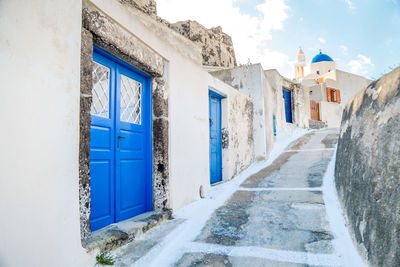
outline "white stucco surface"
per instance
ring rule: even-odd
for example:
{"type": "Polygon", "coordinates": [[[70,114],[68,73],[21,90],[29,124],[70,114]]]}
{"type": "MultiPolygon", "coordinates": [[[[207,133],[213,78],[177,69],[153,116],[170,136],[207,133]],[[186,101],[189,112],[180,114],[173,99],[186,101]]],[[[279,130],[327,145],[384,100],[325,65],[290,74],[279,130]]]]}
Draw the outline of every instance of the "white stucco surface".
{"type": "Polygon", "coordinates": [[[341,91],[341,103],[342,107],[344,107],[350,98],[368,86],[368,85],[373,81],[362,76],[339,70],[336,70],[336,74],[338,85],[338,87],[341,91]]]}
{"type": "Polygon", "coordinates": [[[229,85],[207,73],[207,79],[208,87],[218,93],[225,95],[227,97],[221,100],[222,129],[227,131],[229,137],[227,148],[222,148],[222,165],[223,179],[224,181],[229,180],[249,166],[254,161],[254,153],[253,126],[251,119],[253,115],[250,106],[252,102],[250,98],[229,85]]]}
{"type": "Polygon", "coordinates": [[[310,64],[310,68],[311,74],[315,74],[319,77],[321,75],[334,71],[337,67],[336,62],[334,61],[323,61],[319,62],[310,64]],[[319,74],[317,72],[318,70],[319,74]]]}
{"type": "Polygon", "coordinates": [[[2,96],[0,100],[0,121],[3,129],[0,134],[1,145],[0,206],[1,213],[0,232],[0,266],[61,266],[93,266],[95,256],[87,254],[81,245],[80,234],[78,183],[78,171],[80,67],[81,9],[81,1],[59,0],[55,1],[0,1],[0,72],[2,96]]]}
{"type": "Polygon", "coordinates": [[[250,97],[253,101],[254,115],[253,119],[254,135],[254,140],[255,148],[254,146],[255,156],[255,160],[262,160],[266,159],[268,155],[267,150],[265,122],[265,107],[263,91],[262,85],[262,80],[263,72],[261,64],[255,64],[251,65],[246,65],[234,68],[235,69],[230,70],[231,76],[233,78],[232,83],[239,91],[250,97]]]}
{"type": "Polygon", "coordinates": [[[320,117],[321,121],[325,122],[328,128],[336,128],[340,127],[342,111],[342,107],[338,103],[322,101],[320,103],[320,117]]]}
{"type": "Polygon", "coordinates": [[[121,4],[117,1],[95,0],[93,3],[103,12],[144,42],[149,47],[168,61],[168,75],[167,80],[169,92],[169,173],[170,207],[174,210],[178,209],[191,202],[200,198],[199,191],[200,185],[208,189],[209,183],[208,116],[208,92],[205,80],[205,73],[202,69],[200,49],[187,39],[139,11],[121,4]]]}
{"type": "MultiPolygon", "coordinates": [[[[209,121],[208,88],[213,85],[228,95],[228,103],[239,96],[245,96],[220,81],[209,80],[209,75],[202,67],[201,49],[192,42],[164,25],[157,22],[153,19],[134,9],[121,4],[117,1],[99,0],[93,0],[92,3],[105,14],[121,25],[131,33],[140,39],[156,53],[168,61],[168,76],[167,80],[169,92],[169,140],[170,208],[176,210],[200,198],[199,190],[201,185],[205,189],[210,186],[209,157],[209,121]],[[230,98],[231,94],[235,97],[230,98]]],[[[225,177],[233,177],[234,170],[233,161],[229,161],[228,167],[223,168],[225,177]]],[[[247,165],[251,156],[243,156],[237,164],[247,165]]],[[[241,144],[239,150],[246,148],[241,144]]],[[[230,158],[234,157],[228,152],[230,158]]],[[[233,107],[229,103],[228,108],[233,107]]]]}

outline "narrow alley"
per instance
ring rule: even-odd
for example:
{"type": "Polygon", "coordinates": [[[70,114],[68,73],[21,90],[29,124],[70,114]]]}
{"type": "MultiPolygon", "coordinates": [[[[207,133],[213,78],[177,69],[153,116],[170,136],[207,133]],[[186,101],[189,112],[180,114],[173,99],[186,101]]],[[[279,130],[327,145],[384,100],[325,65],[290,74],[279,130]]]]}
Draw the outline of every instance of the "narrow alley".
{"type": "Polygon", "coordinates": [[[177,213],[176,218],[151,231],[140,240],[121,248],[115,252],[117,265],[124,266],[193,266],[318,266],[362,266],[346,232],[341,212],[335,198],[333,180],[329,181],[329,176],[333,175],[333,158],[338,135],[336,129],[326,129],[307,133],[293,142],[267,167],[253,166],[231,181],[212,188],[206,198],[190,205],[177,213]]]}

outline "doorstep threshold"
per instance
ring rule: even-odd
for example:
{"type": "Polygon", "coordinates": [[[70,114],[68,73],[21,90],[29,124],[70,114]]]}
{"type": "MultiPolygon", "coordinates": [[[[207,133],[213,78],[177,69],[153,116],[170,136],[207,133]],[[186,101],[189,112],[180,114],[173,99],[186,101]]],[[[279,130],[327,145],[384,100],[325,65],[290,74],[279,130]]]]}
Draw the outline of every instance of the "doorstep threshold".
{"type": "Polygon", "coordinates": [[[165,211],[152,211],[141,214],[132,218],[109,225],[101,229],[92,232],[88,240],[82,242],[83,246],[89,251],[96,249],[98,249],[102,252],[108,252],[114,249],[130,242],[136,239],[152,228],[167,220],[172,219],[172,213],[169,209],[165,211]]]}

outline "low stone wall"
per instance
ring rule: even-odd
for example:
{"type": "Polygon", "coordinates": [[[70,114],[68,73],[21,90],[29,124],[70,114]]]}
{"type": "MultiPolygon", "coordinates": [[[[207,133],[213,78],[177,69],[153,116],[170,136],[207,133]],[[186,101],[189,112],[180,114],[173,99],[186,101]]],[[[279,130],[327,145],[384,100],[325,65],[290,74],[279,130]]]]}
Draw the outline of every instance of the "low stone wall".
{"type": "Polygon", "coordinates": [[[346,216],[353,236],[360,250],[371,266],[399,266],[400,262],[400,67],[376,81],[373,82],[365,89],[352,98],[346,106],[342,116],[341,131],[338,145],[335,175],[339,197],[345,210],[346,216]]]}

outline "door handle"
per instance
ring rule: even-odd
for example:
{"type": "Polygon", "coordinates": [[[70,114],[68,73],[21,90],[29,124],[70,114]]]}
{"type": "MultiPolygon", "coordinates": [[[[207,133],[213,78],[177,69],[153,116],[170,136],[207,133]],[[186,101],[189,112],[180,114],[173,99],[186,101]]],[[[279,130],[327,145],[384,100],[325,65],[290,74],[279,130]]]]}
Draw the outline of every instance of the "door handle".
{"type": "Polygon", "coordinates": [[[117,139],[117,148],[119,148],[119,140],[122,138],[127,138],[118,134],[117,139]]]}

